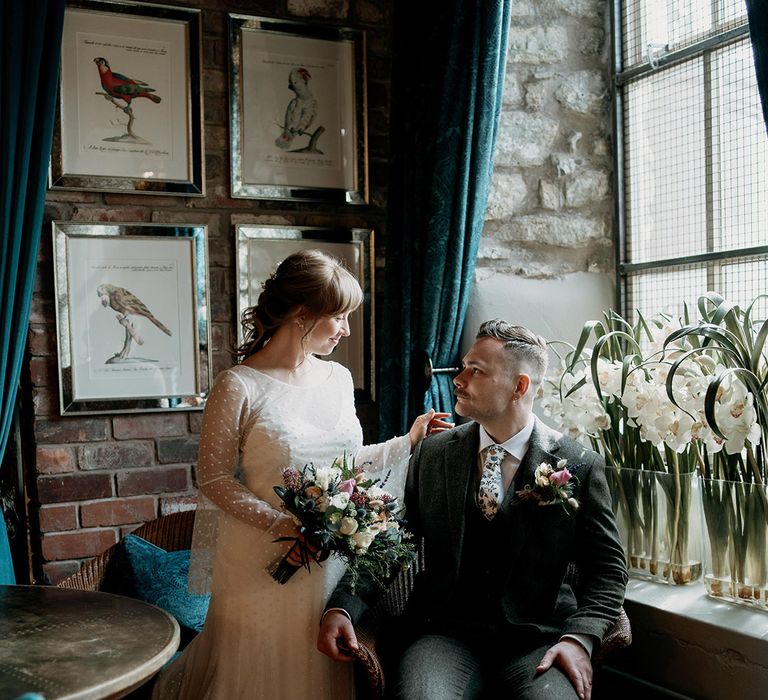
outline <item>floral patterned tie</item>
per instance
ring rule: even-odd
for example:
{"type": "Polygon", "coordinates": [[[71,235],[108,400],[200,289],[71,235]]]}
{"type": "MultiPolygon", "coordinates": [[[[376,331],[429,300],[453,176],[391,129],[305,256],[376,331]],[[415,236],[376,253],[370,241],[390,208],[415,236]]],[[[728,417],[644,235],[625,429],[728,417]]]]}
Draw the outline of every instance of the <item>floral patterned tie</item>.
{"type": "Polygon", "coordinates": [[[501,472],[501,465],[506,451],[502,446],[495,444],[487,448],[484,462],[479,491],[479,505],[483,514],[488,520],[492,520],[496,514],[500,505],[502,481],[501,472]]]}

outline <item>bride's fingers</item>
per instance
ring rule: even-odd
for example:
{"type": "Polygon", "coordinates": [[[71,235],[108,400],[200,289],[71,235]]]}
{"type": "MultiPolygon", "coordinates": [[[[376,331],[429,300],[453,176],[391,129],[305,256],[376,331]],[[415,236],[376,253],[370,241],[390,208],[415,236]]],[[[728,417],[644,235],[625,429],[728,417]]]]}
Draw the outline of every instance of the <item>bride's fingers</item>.
{"type": "Polygon", "coordinates": [[[435,413],[434,417],[431,419],[427,427],[427,435],[432,435],[449,430],[454,427],[454,423],[442,419],[451,415],[450,413],[441,412],[435,413]]]}

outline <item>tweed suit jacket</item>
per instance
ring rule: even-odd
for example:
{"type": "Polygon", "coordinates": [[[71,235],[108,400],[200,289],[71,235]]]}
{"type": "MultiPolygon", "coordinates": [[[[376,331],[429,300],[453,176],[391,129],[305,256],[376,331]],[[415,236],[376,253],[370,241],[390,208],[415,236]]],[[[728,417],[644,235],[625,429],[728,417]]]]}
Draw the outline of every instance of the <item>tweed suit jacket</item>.
{"type": "MultiPolygon", "coordinates": [[[[503,518],[507,545],[497,556],[504,558],[500,573],[504,578],[501,606],[507,623],[557,635],[569,633],[588,634],[601,639],[619,615],[627,579],[625,561],[612,510],[602,457],[536,420],[528,449],[496,518],[503,518]],[[574,513],[559,504],[541,506],[530,500],[520,499],[515,492],[534,483],[534,472],[542,462],[555,466],[560,459],[567,459],[567,466],[577,479],[573,494],[580,506],[574,513]],[[576,563],[579,573],[578,591],[563,581],[570,562],[576,563]]],[[[425,542],[425,569],[419,573],[406,611],[414,623],[427,623],[444,615],[458,583],[465,527],[467,495],[478,461],[479,425],[473,421],[420,442],[411,458],[405,493],[405,515],[410,529],[425,542]]],[[[345,608],[356,622],[367,607],[375,602],[377,588],[360,579],[354,596],[351,592],[349,578],[342,578],[327,606],[345,608]]]]}

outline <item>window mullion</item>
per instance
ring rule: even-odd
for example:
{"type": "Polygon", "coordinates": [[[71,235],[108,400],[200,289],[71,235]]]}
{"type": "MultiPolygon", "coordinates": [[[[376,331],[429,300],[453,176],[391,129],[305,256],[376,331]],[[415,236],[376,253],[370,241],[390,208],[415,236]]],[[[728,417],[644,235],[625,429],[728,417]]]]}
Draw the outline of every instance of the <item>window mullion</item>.
{"type": "MultiPolygon", "coordinates": [[[[719,151],[716,142],[713,113],[712,87],[712,54],[708,52],[703,55],[703,69],[702,73],[704,101],[705,179],[706,252],[713,252],[715,247],[720,208],[718,199],[721,183],[721,177],[719,165],[719,151]]],[[[710,263],[706,265],[707,283],[707,288],[711,290],[716,288],[715,283],[715,265],[710,263]]]]}

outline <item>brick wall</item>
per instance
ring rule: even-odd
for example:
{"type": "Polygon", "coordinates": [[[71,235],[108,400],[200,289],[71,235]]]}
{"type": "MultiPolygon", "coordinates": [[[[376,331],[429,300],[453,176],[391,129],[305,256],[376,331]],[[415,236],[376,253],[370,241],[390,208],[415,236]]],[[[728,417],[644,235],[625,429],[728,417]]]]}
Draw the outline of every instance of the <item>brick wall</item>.
{"type": "MultiPolygon", "coordinates": [[[[209,239],[211,356],[214,375],[231,364],[229,350],[236,314],[234,224],[242,223],[368,227],[376,230],[377,268],[382,267],[388,143],[391,3],[383,0],[194,0],[179,4],[202,9],[206,190],[205,198],[127,195],[86,192],[49,192],[32,309],[23,392],[27,482],[33,557],[41,566],[33,575],[56,581],[77,569],[83,559],[98,554],[144,521],[175,510],[190,507],[195,503],[195,466],[201,412],[103,415],[84,417],[59,416],[56,336],[50,220],[207,224],[209,239]],[[301,19],[365,29],[367,36],[370,204],[362,207],[234,199],[229,198],[229,142],[227,82],[228,60],[226,30],[228,12],[301,19]]],[[[375,406],[368,404],[357,407],[367,435],[375,435],[375,406]]]]}

